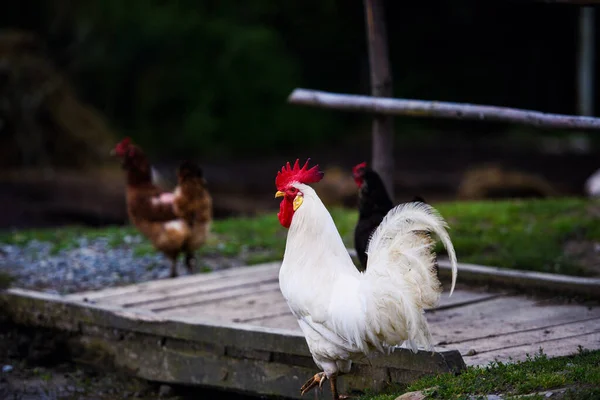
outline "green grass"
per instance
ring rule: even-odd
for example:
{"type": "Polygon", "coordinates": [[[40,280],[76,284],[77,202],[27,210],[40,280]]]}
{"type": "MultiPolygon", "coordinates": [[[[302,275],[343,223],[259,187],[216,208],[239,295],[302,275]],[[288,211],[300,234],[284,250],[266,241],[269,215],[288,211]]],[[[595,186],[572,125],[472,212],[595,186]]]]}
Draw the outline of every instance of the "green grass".
{"type": "MultiPolygon", "coordinates": [[[[459,261],[511,268],[576,275],[589,274],[583,262],[575,256],[564,251],[564,246],[569,240],[579,241],[600,242],[600,201],[567,198],[561,199],[519,201],[457,202],[434,204],[451,226],[450,234],[456,249],[459,261]]],[[[213,234],[206,246],[200,249],[199,255],[238,256],[250,264],[282,259],[287,231],[277,222],[276,211],[256,217],[237,218],[215,221],[213,225],[213,234]]],[[[74,245],[77,239],[84,235],[90,238],[108,237],[110,246],[124,246],[126,236],[139,236],[133,227],[111,227],[100,229],[89,229],[78,227],[70,227],[58,229],[30,230],[0,233],[0,242],[22,245],[33,239],[52,243],[54,253],[74,245]]],[[[353,248],[353,232],[357,217],[356,210],[332,208],[331,213],[346,244],[353,248]]],[[[140,256],[156,252],[147,240],[131,245],[135,255],[140,256]]],[[[438,246],[437,251],[443,252],[442,246],[438,246]]]]}
{"type": "Polygon", "coordinates": [[[252,263],[257,263],[282,259],[287,231],[280,226],[275,213],[271,213],[255,217],[234,218],[216,221],[213,224],[212,230],[213,234],[207,245],[200,249],[200,254],[218,254],[229,256],[247,255],[252,263]]]}
{"type": "MultiPolygon", "coordinates": [[[[585,266],[575,255],[564,254],[564,246],[569,240],[580,241],[600,242],[600,201],[584,199],[566,198],[560,199],[440,203],[434,205],[450,225],[450,233],[459,261],[509,268],[575,275],[588,275],[585,266]]],[[[352,245],[352,230],[358,214],[354,211],[346,212],[339,210],[331,213],[344,236],[345,244],[352,245]]],[[[436,251],[444,253],[442,245],[438,245],[436,251]]]]}
{"type": "Polygon", "coordinates": [[[600,242],[600,202],[583,199],[552,199],[544,200],[462,203],[455,203],[440,205],[439,210],[447,219],[452,229],[451,233],[459,258],[463,261],[509,268],[522,269],[577,275],[585,274],[585,268],[576,257],[564,253],[564,245],[568,240],[600,242]]]}
{"type": "Polygon", "coordinates": [[[481,396],[489,394],[504,394],[510,396],[516,396],[560,388],[571,388],[572,392],[566,398],[596,398],[594,397],[581,397],[583,393],[590,394],[600,394],[597,384],[600,380],[600,351],[589,351],[581,350],[578,354],[566,357],[549,358],[541,352],[532,357],[528,356],[526,361],[511,363],[494,362],[485,367],[469,367],[461,375],[446,374],[423,378],[411,384],[402,391],[397,393],[362,396],[361,400],[392,400],[404,392],[427,390],[431,399],[462,399],[471,396],[481,396]]]}

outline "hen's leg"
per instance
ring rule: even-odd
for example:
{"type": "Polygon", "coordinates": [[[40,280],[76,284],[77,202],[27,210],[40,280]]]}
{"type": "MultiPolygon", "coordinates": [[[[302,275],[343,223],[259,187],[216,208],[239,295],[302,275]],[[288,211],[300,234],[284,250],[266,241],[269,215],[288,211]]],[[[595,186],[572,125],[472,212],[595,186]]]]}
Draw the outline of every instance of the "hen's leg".
{"type": "Polygon", "coordinates": [[[327,378],[325,372],[320,372],[316,374],[305,383],[301,388],[301,395],[303,395],[318,385],[320,389],[322,387],[323,383],[327,378]]]}
{"type": "Polygon", "coordinates": [[[186,267],[187,269],[190,274],[194,272],[195,272],[196,263],[196,259],[194,253],[192,252],[188,252],[185,257],[186,267]]]}
{"type": "Polygon", "coordinates": [[[170,271],[170,277],[173,278],[177,277],[178,276],[177,267],[177,254],[167,254],[167,256],[171,262],[170,271]]]}
{"type": "Polygon", "coordinates": [[[170,277],[173,278],[177,277],[178,276],[177,267],[177,263],[175,259],[173,259],[171,264],[170,271],[170,277]]]}

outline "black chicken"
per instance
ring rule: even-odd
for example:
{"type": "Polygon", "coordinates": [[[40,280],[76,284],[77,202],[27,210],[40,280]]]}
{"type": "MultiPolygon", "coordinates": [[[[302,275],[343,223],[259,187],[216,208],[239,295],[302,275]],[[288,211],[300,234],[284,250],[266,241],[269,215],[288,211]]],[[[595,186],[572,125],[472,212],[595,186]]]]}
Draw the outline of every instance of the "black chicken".
{"type": "MultiPolygon", "coordinates": [[[[353,167],[353,177],[359,189],[358,199],[359,218],[355,228],[354,239],[355,249],[363,270],[366,269],[368,257],[366,251],[371,236],[373,232],[380,224],[385,216],[394,206],[394,205],[379,175],[375,171],[368,167],[366,161],[353,167]]],[[[425,203],[425,200],[417,195],[412,201],[425,203]]]]}

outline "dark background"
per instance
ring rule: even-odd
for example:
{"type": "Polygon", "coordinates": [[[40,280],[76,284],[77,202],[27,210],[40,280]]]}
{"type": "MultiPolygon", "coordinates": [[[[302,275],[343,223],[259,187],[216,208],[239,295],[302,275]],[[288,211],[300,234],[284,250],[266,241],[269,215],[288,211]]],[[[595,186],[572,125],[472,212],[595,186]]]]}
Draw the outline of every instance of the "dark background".
{"type": "MultiPolygon", "coordinates": [[[[97,201],[91,216],[61,217],[46,223],[119,222],[123,211],[122,174],[107,154],[117,141],[128,134],[147,151],[156,167],[168,176],[183,157],[201,161],[217,196],[217,215],[247,213],[274,206],[270,201],[274,174],[285,160],[309,156],[326,168],[337,166],[348,175],[350,166],[370,158],[370,116],[286,105],[286,98],[296,86],[345,93],[368,94],[370,90],[363,3],[358,0],[251,1],[217,0],[209,1],[33,0],[6,3],[0,16],[0,161],[3,189],[0,204],[11,205],[38,197],[36,208],[55,202],[55,208],[67,208],[67,192],[77,205],[97,201]],[[104,171],[101,179],[84,171],[104,171]]],[[[529,1],[481,1],[473,0],[406,2],[385,2],[395,97],[463,102],[524,108],[571,115],[577,112],[578,7],[529,1]]],[[[438,201],[460,198],[460,185],[467,171],[491,164],[544,178],[557,190],[553,195],[583,195],[583,182],[599,166],[599,133],[536,129],[507,124],[396,117],[396,199],[419,193],[438,201]]],[[[12,226],[31,217],[33,204],[10,214],[0,226],[12,226]]],[[[595,114],[598,106],[599,78],[595,83],[595,114]]]]}

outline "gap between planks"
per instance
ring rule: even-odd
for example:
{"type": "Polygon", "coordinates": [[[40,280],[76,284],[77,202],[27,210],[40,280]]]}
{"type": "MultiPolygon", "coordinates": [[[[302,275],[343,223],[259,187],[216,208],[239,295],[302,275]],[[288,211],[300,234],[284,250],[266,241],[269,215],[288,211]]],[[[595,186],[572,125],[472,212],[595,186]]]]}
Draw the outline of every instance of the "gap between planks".
{"type": "Polygon", "coordinates": [[[450,310],[435,312],[428,318],[432,335],[439,341],[437,346],[459,350],[468,365],[483,365],[497,358],[505,361],[509,359],[522,360],[526,358],[525,353],[533,354],[546,345],[545,353],[549,356],[557,356],[575,353],[579,344],[591,349],[600,348],[600,307],[591,307],[575,304],[550,304],[546,301],[539,302],[519,296],[508,296],[503,298],[450,310]]]}
{"type": "Polygon", "coordinates": [[[202,273],[175,278],[167,278],[130,285],[91,291],[75,293],[65,296],[68,300],[82,301],[86,299],[90,301],[111,299],[111,297],[131,295],[142,292],[147,292],[155,290],[168,290],[179,289],[205,282],[219,280],[229,278],[235,276],[241,276],[255,274],[271,274],[278,277],[280,262],[274,262],[253,266],[238,267],[207,273],[202,273]]]}
{"type": "MultiPolygon", "coordinates": [[[[211,308],[194,306],[160,312],[160,315],[166,318],[171,317],[188,317],[193,316],[194,320],[199,321],[205,318],[222,320],[227,319],[232,322],[247,323],[263,327],[274,327],[298,330],[297,323],[278,288],[271,292],[260,294],[252,294],[221,302],[211,304],[211,308]]],[[[445,292],[439,305],[445,309],[488,300],[499,296],[485,293],[462,291],[456,291],[451,298],[445,292]]]]}
{"type": "Polygon", "coordinates": [[[462,353],[474,349],[479,354],[490,352],[495,352],[525,345],[531,346],[548,342],[576,337],[597,334],[600,341],[600,317],[581,321],[577,321],[556,325],[551,325],[534,329],[529,329],[511,332],[496,336],[491,337],[489,336],[461,342],[457,346],[457,343],[448,343],[445,345],[451,345],[462,353]]]}
{"type": "Polygon", "coordinates": [[[109,299],[105,299],[97,300],[97,302],[119,305],[125,307],[150,308],[161,303],[169,302],[175,305],[179,303],[184,304],[191,302],[197,297],[201,300],[202,296],[211,294],[227,296],[227,292],[234,291],[239,291],[247,288],[256,287],[262,284],[278,284],[278,279],[269,275],[258,274],[249,276],[235,277],[222,280],[206,282],[205,283],[177,290],[144,292],[125,296],[113,297],[109,299]]]}
{"type": "MultiPolygon", "coordinates": [[[[547,325],[539,327],[523,329],[509,332],[508,333],[492,334],[475,338],[464,339],[460,340],[456,340],[448,342],[439,342],[438,345],[448,345],[446,344],[458,345],[464,343],[468,343],[476,341],[485,340],[489,340],[497,338],[502,336],[506,336],[518,334],[522,334],[530,332],[545,331],[551,330],[565,326],[576,324],[586,323],[590,322],[590,323],[594,324],[599,321],[600,317],[594,317],[590,318],[586,318],[581,320],[564,322],[555,324],[547,325]]],[[[597,329],[600,329],[598,326],[597,329]]]]}
{"type": "MultiPolygon", "coordinates": [[[[448,298],[447,293],[444,293],[440,301],[440,305],[432,309],[426,309],[426,312],[448,309],[456,307],[460,307],[468,304],[472,304],[489,300],[502,296],[501,294],[489,294],[466,291],[455,291],[452,297],[448,298]]],[[[274,312],[270,314],[247,318],[240,321],[241,322],[252,322],[262,326],[267,326],[271,327],[269,319],[280,319],[289,314],[291,318],[291,314],[288,309],[287,312],[274,312]]],[[[296,324],[295,317],[292,321],[296,324]]]]}
{"type": "MultiPolygon", "coordinates": [[[[261,287],[257,286],[249,286],[243,289],[243,293],[238,296],[231,296],[227,298],[220,298],[211,303],[210,308],[193,301],[187,303],[183,302],[176,307],[162,308],[151,307],[151,309],[162,314],[166,317],[171,316],[181,316],[194,315],[200,317],[204,315],[211,315],[219,310],[226,314],[228,308],[236,309],[242,308],[247,311],[249,315],[246,319],[258,320],[273,317],[277,317],[281,315],[281,309],[280,304],[288,312],[287,304],[280,291],[278,282],[275,282],[261,287]],[[257,302],[262,304],[266,300],[269,304],[263,304],[259,312],[260,318],[254,314],[258,307],[257,302]]],[[[443,296],[440,305],[440,309],[459,307],[465,304],[472,304],[477,302],[484,301],[498,297],[498,295],[493,295],[482,293],[463,291],[456,291],[452,297],[443,296]]]]}
{"type": "Polygon", "coordinates": [[[541,348],[547,357],[553,357],[566,356],[574,354],[581,348],[590,350],[594,350],[600,348],[600,334],[597,332],[592,333],[562,337],[538,343],[526,343],[493,351],[471,355],[462,354],[467,365],[485,365],[493,361],[499,360],[505,362],[523,361],[529,356],[533,357],[541,348]]]}
{"type": "MultiPolygon", "coordinates": [[[[525,345],[533,346],[534,345],[540,345],[541,348],[543,344],[559,340],[564,340],[581,337],[582,338],[587,336],[596,335],[595,339],[600,340],[600,324],[597,320],[590,323],[589,322],[568,324],[563,326],[564,330],[560,330],[561,334],[556,337],[547,337],[541,340],[535,337],[530,337],[530,340],[520,344],[520,345],[509,344],[499,347],[491,348],[481,352],[481,353],[490,352],[497,352],[501,350],[509,349],[515,347],[519,347],[525,345]],[[577,333],[567,334],[571,332],[579,332],[577,333]]],[[[502,337],[508,337],[511,335],[505,335],[502,337]]]]}
{"type": "MultiPolygon", "coordinates": [[[[237,299],[244,295],[255,294],[263,294],[275,291],[279,291],[279,285],[278,281],[268,280],[270,281],[261,282],[257,285],[253,284],[241,285],[234,288],[230,288],[225,292],[221,291],[204,293],[189,297],[162,300],[162,301],[151,303],[149,309],[154,312],[164,312],[183,308],[203,306],[212,303],[217,303],[223,301],[237,299]]],[[[147,308],[148,304],[143,304],[143,308],[147,308]]]]}

